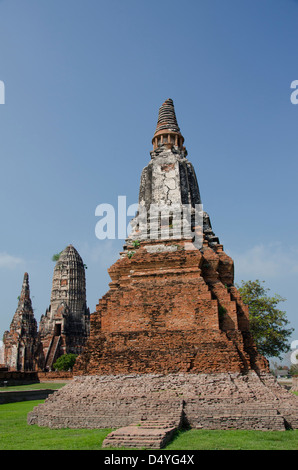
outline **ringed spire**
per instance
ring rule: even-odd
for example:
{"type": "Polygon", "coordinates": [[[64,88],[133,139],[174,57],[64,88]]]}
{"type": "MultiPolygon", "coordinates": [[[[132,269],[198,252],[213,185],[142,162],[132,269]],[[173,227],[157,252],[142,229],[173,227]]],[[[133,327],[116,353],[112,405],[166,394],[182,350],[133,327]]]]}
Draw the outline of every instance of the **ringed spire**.
{"type": "Polygon", "coordinates": [[[159,111],[157,125],[152,141],[153,147],[154,150],[160,146],[164,145],[169,148],[171,148],[174,146],[181,148],[183,145],[184,139],[180,131],[177,120],[173,101],[170,97],[160,106],[159,111]]]}

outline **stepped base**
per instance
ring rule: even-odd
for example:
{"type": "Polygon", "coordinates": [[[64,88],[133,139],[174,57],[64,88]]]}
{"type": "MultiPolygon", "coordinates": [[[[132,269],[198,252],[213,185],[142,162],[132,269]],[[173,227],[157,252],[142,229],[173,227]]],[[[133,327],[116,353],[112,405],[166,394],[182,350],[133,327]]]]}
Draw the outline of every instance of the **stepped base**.
{"type": "Polygon", "coordinates": [[[68,384],[53,394],[42,404],[35,408],[28,415],[28,423],[55,428],[117,428],[124,427],[147,420],[168,423],[175,427],[186,426],[199,429],[229,429],[284,430],[288,428],[298,429],[298,398],[279,385],[269,373],[258,375],[254,371],[247,374],[233,373],[203,374],[140,374],[109,376],[77,376],[68,384]]]}

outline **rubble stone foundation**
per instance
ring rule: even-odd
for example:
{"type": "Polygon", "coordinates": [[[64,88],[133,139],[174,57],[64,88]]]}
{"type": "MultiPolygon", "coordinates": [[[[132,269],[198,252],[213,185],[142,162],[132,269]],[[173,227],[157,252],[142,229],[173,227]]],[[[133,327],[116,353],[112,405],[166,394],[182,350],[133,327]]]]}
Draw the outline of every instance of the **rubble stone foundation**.
{"type": "Polygon", "coordinates": [[[133,422],[148,421],[170,422],[176,426],[187,426],[198,429],[227,429],[284,430],[288,428],[298,428],[298,415],[297,398],[277,383],[273,376],[268,373],[258,375],[253,370],[246,374],[236,373],[183,374],[143,374],[96,376],[79,376],[49,397],[44,403],[36,407],[28,415],[28,423],[53,428],[116,428],[128,426],[133,422]]]}

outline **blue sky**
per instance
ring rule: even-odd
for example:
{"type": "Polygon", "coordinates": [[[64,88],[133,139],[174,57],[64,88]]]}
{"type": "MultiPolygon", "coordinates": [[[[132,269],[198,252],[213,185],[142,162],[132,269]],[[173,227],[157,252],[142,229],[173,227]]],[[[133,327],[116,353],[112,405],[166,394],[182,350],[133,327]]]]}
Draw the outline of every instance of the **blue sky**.
{"type": "Polygon", "coordinates": [[[205,210],[209,213],[215,233],[235,262],[236,282],[251,279],[266,280],[266,286],[287,299],[281,306],[295,331],[292,339],[298,339],[298,320],[296,294],[298,287],[297,204],[298,106],[291,104],[291,82],[298,79],[297,56],[298,32],[298,1],[290,0],[149,0],[50,0],[1,0],[0,5],[0,79],[5,85],[5,104],[0,106],[0,138],[1,180],[0,283],[1,289],[0,336],[8,329],[15,310],[24,272],[28,270],[33,304],[37,321],[49,305],[53,270],[52,255],[71,243],[77,248],[87,266],[87,299],[90,310],[94,312],[97,301],[108,289],[109,277],[106,269],[117,259],[123,240],[98,240],[95,236],[95,207],[102,203],[117,204],[117,195],[127,195],[127,205],[137,202],[141,171],[150,159],[151,142],[155,129],[159,107],[165,99],[172,97],[190,161],[195,167],[205,210]]]}

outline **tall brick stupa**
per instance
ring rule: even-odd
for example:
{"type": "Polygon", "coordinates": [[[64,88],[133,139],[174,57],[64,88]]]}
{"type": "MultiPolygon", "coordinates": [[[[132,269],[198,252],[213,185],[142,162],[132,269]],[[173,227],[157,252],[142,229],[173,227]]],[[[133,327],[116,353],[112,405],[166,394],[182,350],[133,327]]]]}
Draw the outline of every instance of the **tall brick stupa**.
{"type": "Polygon", "coordinates": [[[249,329],[249,312],[234,284],[234,264],[213,232],[208,214],[202,208],[202,202],[194,168],[188,159],[183,137],[178,125],[172,99],[167,99],[159,110],[158,121],[152,142],[151,160],[142,172],[139,195],[139,211],[132,223],[132,230],[117,261],[108,270],[111,279],[109,291],[101,298],[90,320],[90,336],[84,351],[76,363],[74,380],[29,414],[29,423],[55,427],[121,427],[134,422],[154,419],[175,422],[177,426],[183,422],[194,428],[223,429],[231,428],[283,430],[287,427],[298,428],[298,401],[275,381],[269,373],[267,360],[258,353],[249,329]],[[153,205],[168,209],[168,218],[151,209],[153,205]],[[186,224],[177,223],[185,218],[185,206],[189,214],[186,224]]]}
{"type": "Polygon", "coordinates": [[[203,236],[198,247],[193,242],[199,230],[190,216],[190,230],[184,235],[182,224],[175,224],[177,217],[179,222],[184,207],[189,207],[193,215],[202,202],[194,168],[187,158],[187,151],[183,145],[184,140],[177,123],[173,102],[169,99],[164,102],[159,111],[157,127],[153,139],[153,149],[150,162],[142,171],[139,195],[139,215],[143,211],[145,216],[134,221],[132,231],[117,262],[109,270],[111,280],[109,292],[100,300],[95,312],[91,317],[91,332],[87,346],[76,367],[76,373],[99,374],[128,373],[211,372],[261,370],[268,370],[267,361],[258,354],[249,331],[248,307],[244,305],[234,284],[234,272],[233,261],[225,252],[212,230],[208,213],[202,214],[203,236]],[[152,205],[168,211],[168,220],[157,211],[149,212],[152,205]]]}

